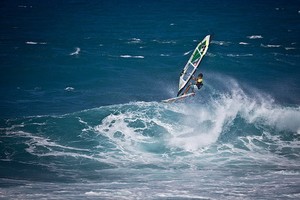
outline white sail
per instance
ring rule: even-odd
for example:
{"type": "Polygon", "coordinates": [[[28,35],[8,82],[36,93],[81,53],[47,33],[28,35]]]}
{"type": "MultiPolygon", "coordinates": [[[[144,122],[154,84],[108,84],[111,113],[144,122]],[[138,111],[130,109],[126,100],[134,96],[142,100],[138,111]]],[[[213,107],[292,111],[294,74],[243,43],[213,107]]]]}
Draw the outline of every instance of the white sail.
{"type": "Polygon", "coordinates": [[[187,85],[196,71],[202,59],[206,53],[210,42],[210,35],[207,35],[197,46],[181,73],[180,75],[179,82],[179,87],[177,96],[181,95],[182,94],[184,89],[187,85]]]}

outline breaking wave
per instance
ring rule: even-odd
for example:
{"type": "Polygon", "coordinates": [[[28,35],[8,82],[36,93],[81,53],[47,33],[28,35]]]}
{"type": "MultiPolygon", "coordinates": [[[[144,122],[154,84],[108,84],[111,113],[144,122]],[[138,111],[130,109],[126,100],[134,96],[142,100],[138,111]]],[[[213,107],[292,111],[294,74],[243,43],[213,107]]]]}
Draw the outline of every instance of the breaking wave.
{"type": "Polygon", "coordinates": [[[299,158],[299,145],[298,140],[300,132],[300,108],[277,105],[269,98],[258,95],[254,97],[247,94],[236,85],[233,90],[226,93],[213,92],[206,98],[196,97],[180,103],[166,104],[158,102],[133,102],[125,104],[107,106],[59,116],[44,116],[28,117],[21,119],[11,119],[1,123],[2,161],[15,161],[20,153],[25,155],[23,162],[28,163],[40,162],[33,157],[49,157],[43,164],[61,162],[58,160],[69,158],[69,164],[73,163],[72,159],[83,159],[89,162],[99,162],[104,168],[119,167],[146,167],[172,168],[227,165],[235,165],[242,161],[251,165],[255,163],[263,164],[267,163],[275,165],[287,163],[297,165],[294,161],[299,158]],[[15,139],[19,142],[10,142],[15,139]]]}

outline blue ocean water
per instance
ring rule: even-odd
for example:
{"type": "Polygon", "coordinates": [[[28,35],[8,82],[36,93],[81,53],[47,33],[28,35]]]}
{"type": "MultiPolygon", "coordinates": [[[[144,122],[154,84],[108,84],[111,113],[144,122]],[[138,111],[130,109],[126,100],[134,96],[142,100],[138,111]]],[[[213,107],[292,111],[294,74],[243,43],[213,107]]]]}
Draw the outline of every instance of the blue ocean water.
{"type": "Polygon", "coordinates": [[[0,1],[0,169],[0,197],[4,199],[300,199],[300,193],[300,30],[300,2],[295,0],[261,1],[210,1],[206,0],[152,1],[93,1],[73,0],[65,1],[0,1]],[[204,75],[204,86],[194,97],[178,103],[165,104],[160,101],[177,95],[179,74],[197,44],[208,34],[212,34],[212,41],[207,54],[201,63],[200,70],[204,75]]]}

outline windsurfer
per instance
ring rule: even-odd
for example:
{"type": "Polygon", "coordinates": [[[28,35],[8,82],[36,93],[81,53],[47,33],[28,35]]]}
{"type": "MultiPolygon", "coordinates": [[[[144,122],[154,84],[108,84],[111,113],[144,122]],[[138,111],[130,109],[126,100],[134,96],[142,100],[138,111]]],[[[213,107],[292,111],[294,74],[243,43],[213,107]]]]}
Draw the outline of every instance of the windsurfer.
{"type": "Polygon", "coordinates": [[[193,93],[196,90],[200,90],[203,85],[203,74],[201,73],[200,72],[198,76],[196,79],[193,75],[192,79],[196,82],[193,84],[191,83],[186,89],[184,93],[183,93],[184,95],[188,93],[191,88],[193,93]]]}

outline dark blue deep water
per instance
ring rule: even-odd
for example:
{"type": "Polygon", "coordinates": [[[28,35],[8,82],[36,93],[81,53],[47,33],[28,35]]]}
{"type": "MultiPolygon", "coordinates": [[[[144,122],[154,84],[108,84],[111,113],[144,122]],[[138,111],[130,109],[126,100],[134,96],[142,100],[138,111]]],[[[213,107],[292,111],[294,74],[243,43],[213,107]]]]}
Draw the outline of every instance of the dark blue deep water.
{"type": "Polygon", "coordinates": [[[143,0],[123,1],[86,0],[53,1],[30,0],[26,1],[4,0],[0,4],[0,198],[7,199],[300,199],[300,1],[293,0],[261,1],[230,0],[210,1],[206,0],[150,1],[143,0]],[[193,98],[173,104],[160,103],[164,99],[173,97],[177,94],[179,74],[197,44],[208,34],[212,34],[212,41],[199,69],[204,75],[204,86],[193,98]]]}

